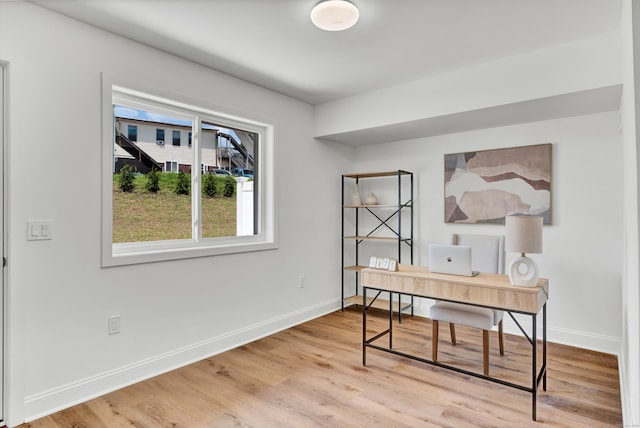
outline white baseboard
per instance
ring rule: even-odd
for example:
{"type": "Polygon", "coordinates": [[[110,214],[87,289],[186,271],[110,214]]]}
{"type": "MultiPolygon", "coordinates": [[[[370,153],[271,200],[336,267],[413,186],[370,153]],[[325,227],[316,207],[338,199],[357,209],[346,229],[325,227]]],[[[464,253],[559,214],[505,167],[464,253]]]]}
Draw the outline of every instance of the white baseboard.
{"type": "Polygon", "coordinates": [[[340,308],[340,300],[333,299],[297,311],[190,345],[121,367],[26,397],[24,403],[25,422],[28,422],[127,386],[240,346],[334,311],[340,308]]]}
{"type": "Polygon", "coordinates": [[[620,383],[621,402],[623,421],[623,426],[626,428],[636,428],[640,427],[640,425],[633,423],[632,419],[633,417],[631,409],[631,404],[629,401],[629,389],[628,380],[624,373],[627,373],[625,359],[621,353],[618,357],[618,363],[620,383]]]}
{"type": "Polygon", "coordinates": [[[548,341],[581,348],[614,355],[619,356],[621,348],[621,339],[609,336],[601,335],[580,331],[560,328],[552,326],[548,326],[548,341]]]}

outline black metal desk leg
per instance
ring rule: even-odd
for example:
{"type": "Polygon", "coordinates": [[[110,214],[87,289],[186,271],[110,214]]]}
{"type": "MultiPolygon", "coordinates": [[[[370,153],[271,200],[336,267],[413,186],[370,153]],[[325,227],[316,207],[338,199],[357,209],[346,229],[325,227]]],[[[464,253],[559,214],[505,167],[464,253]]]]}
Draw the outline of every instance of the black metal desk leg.
{"type": "Polygon", "coordinates": [[[546,301],[543,307],[543,365],[544,369],[543,380],[543,390],[546,391],[547,389],[547,324],[547,315],[546,313],[547,305],[546,301]]]}
{"type": "Polygon", "coordinates": [[[536,421],[536,415],[537,393],[537,317],[535,313],[532,316],[532,417],[533,421],[536,421]]]}
{"type": "Polygon", "coordinates": [[[391,349],[393,348],[392,343],[392,335],[393,315],[393,293],[389,293],[389,348],[391,349]]]}
{"type": "Polygon", "coordinates": [[[362,362],[363,366],[366,366],[366,314],[367,310],[366,301],[366,297],[367,291],[366,287],[363,287],[363,301],[362,305],[363,319],[362,347],[362,362]]]}

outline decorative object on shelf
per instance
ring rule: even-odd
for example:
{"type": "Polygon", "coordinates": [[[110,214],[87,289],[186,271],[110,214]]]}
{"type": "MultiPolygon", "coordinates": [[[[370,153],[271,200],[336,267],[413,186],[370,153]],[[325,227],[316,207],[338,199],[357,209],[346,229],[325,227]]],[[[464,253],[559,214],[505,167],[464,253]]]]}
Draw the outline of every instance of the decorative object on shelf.
{"type": "Polygon", "coordinates": [[[326,31],[343,31],[355,25],[359,18],[359,10],[354,4],[346,0],[324,0],[314,6],[310,14],[310,18],[314,25],[319,28],[326,31]]]}
{"type": "Polygon", "coordinates": [[[396,271],[398,270],[397,265],[397,260],[388,258],[371,257],[369,263],[369,268],[377,269],[381,270],[396,271]]]}
{"type": "Polygon", "coordinates": [[[365,201],[364,201],[366,205],[377,205],[378,203],[378,199],[376,195],[372,192],[365,198],[365,201]]]}
{"type": "Polygon", "coordinates": [[[510,215],[506,217],[506,238],[505,247],[506,251],[520,253],[522,254],[511,262],[508,272],[511,284],[519,286],[532,287],[537,286],[538,274],[538,268],[533,260],[525,256],[525,253],[542,253],[542,236],[543,218],[538,216],[510,215]]]}
{"type": "Polygon", "coordinates": [[[445,223],[483,223],[504,224],[506,216],[511,213],[542,216],[545,224],[551,224],[551,167],[552,144],[548,144],[451,154],[444,155],[445,185],[445,223]]]}
{"type": "Polygon", "coordinates": [[[362,198],[359,189],[358,183],[355,184],[355,189],[353,193],[352,200],[352,205],[357,206],[361,206],[362,204],[362,198]]]}

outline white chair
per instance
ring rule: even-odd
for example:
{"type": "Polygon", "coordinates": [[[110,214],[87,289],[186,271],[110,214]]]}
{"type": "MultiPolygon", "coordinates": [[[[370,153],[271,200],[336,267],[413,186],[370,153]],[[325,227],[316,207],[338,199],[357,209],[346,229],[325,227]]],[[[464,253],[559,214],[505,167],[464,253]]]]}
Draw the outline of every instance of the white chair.
{"type": "MultiPolygon", "coordinates": [[[[503,329],[502,325],[503,311],[484,308],[458,303],[438,301],[430,308],[430,316],[433,328],[432,339],[432,360],[437,362],[439,321],[448,322],[450,326],[451,342],[456,345],[455,324],[460,324],[481,329],[483,330],[483,370],[485,375],[489,375],[489,332],[494,326],[498,325],[498,331],[500,355],[504,355],[503,329]]],[[[503,273],[505,261],[504,250],[504,236],[453,234],[452,239],[452,244],[470,246],[472,250],[472,270],[487,273],[503,273]]]]}

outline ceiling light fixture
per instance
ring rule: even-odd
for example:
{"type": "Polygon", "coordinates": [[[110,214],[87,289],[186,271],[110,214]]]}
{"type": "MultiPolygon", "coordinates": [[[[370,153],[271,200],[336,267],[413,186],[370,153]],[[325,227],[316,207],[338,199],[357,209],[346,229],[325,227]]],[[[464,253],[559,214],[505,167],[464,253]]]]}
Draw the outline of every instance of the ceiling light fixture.
{"type": "Polygon", "coordinates": [[[359,9],[352,3],[345,0],[324,0],[319,3],[311,10],[310,17],[314,25],[323,30],[328,31],[340,31],[345,30],[353,26],[359,20],[359,9]]]}

